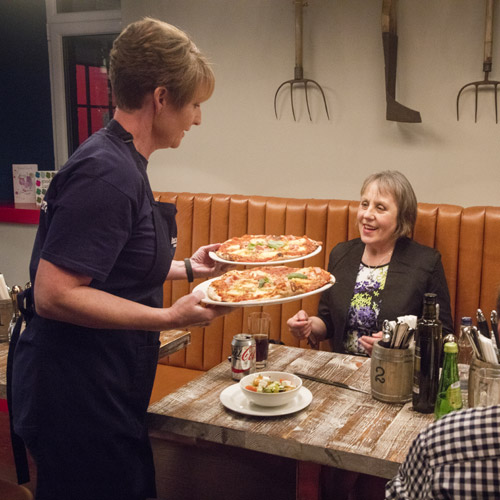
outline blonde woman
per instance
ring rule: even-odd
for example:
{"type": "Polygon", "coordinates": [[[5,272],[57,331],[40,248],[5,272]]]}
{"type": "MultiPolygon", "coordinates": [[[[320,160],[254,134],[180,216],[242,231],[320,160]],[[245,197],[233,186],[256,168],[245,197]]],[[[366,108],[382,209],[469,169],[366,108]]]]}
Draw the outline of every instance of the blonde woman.
{"type": "Polygon", "coordinates": [[[202,307],[200,294],[187,294],[168,308],[162,308],[162,287],[165,279],[189,279],[220,274],[223,269],[207,255],[219,245],[202,246],[188,261],[173,261],[177,239],[174,205],[155,202],[146,171],[150,155],[159,148],[177,148],[192,126],[201,124],[201,104],[213,94],[214,74],[192,41],[181,30],[151,18],[130,24],[117,38],[111,52],[110,78],[117,106],[113,121],[82,144],[55,177],[47,193],[31,261],[31,279],[34,285],[34,311],[15,351],[13,377],[13,412],[15,431],[23,438],[37,465],[37,500],[142,500],[156,496],[153,458],[144,421],[155,374],[159,347],[159,330],[209,323],[228,309],[202,307]]]}

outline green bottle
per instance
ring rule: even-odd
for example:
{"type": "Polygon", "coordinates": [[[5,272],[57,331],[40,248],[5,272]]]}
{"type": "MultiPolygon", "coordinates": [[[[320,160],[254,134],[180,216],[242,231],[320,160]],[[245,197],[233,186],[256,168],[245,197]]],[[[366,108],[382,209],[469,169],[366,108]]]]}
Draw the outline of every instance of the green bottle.
{"type": "Polygon", "coordinates": [[[460,410],[463,406],[457,360],[458,350],[458,345],[454,342],[446,342],[444,346],[444,360],[435,407],[435,419],[437,420],[449,413],[456,410],[460,410]]]}

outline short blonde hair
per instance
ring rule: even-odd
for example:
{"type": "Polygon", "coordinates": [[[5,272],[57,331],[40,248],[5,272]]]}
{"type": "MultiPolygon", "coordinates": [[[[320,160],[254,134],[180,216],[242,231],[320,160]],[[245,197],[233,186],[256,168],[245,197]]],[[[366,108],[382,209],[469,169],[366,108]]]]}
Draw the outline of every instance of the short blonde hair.
{"type": "Polygon", "coordinates": [[[179,108],[190,102],[198,93],[201,100],[207,100],[214,91],[215,78],[209,63],[185,32],[167,23],[151,18],[145,18],[127,26],[115,40],[110,55],[110,79],[116,102],[119,108],[129,111],[140,109],[146,95],[163,86],[168,90],[173,105],[179,108]]]}
{"type": "Polygon", "coordinates": [[[398,211],[397,214],[397,226],[395,232],[397,238],[404,236],[411,237],[414,229],[417,216],[417,199],[413,189],[409,181],[401,172],[387,170],[368,176],[364,181],[360,192],[362,196],[368,186],[376,181],[379,191],[391,194],[395,199],[398,211]]]}

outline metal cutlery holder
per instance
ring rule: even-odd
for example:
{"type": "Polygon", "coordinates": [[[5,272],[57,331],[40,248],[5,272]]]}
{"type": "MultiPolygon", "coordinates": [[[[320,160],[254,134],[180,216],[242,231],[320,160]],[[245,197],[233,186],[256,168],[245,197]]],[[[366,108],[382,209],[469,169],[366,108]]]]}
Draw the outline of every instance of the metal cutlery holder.
{"type": "Polygon", "coordinates": [[[371,392],[373,398],[383,402],[392,403],[404,403],[410,401],[412,397],[413,373],[414,348],[401,349],[387,348],[380,345],[377,341],[374,345],[371,358],[371,392]]]}

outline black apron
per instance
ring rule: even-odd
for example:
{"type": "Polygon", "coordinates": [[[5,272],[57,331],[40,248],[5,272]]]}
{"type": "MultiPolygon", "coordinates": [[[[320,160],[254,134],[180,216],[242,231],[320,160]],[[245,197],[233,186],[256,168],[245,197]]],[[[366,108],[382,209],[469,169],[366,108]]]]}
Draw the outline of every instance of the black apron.
{"type": "MultiPolygon", "coordinates": [[[[159,332],[90,329],[55,321],[46,320],[34,314],[18,343],[15,356],[11,354],[11,372],[8,378],[14,394],[14,425],[18,416],[24,418],[23,412],[32,412],[25,421],[33,421],[33,427],[25,426],[16,430],[30,451],[37,465],[37,500],[141,500],[156,496],[153,458],[145,423],[148,404],[155,376],[159,350],[159,332]],[[16,406],[16,390],[19,400],[29,403],[16,406]],[[23,372],[18,378],[18,370],[23,372]]],[[[161,307],[163,283],[169,271],[175,250],[176,230],[174,204],[155,202],[145,171],[141,167],[152,206],[156,238],[156,257],[152,267],[137,288],[137,296],[148,299],[161,307]]],[[[129,145],[132,155],[138,155],[133,145],[131,136],[121,130],[115,131],[129,145]]],[[[23,453],[15,452],[22,466],[23,453]]],[[[21,470],[18,476],[22,482],[26,477],[21,470]]]]}

